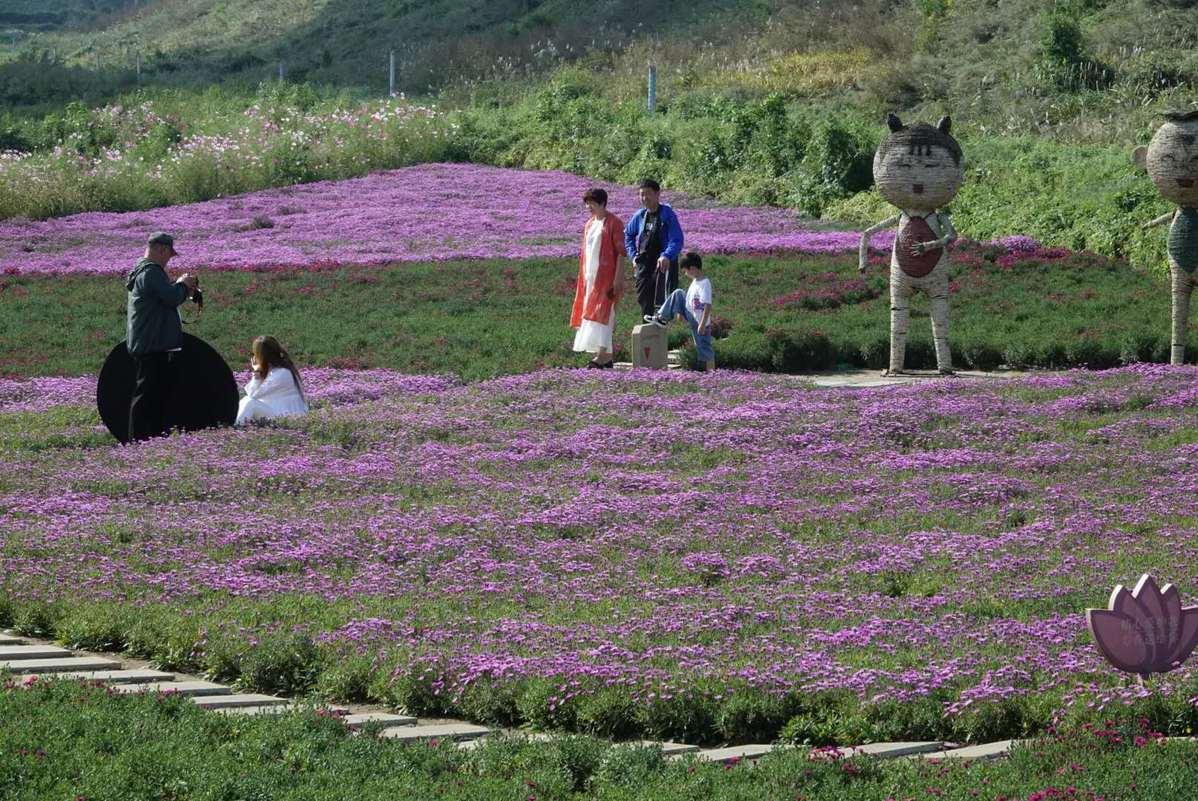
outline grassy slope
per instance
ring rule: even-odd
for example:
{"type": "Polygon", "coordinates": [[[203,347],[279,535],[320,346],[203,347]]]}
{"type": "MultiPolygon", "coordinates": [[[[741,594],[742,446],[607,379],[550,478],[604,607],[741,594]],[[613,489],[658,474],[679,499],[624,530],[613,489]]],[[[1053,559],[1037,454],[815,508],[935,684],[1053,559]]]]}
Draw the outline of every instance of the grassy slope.
{"type": "MultiPolygon", "coordinates": [[[[452,372],[469,379],[584,363],[585,357],[571,352],[572,334],[567,324],[577,266],[567,261],[424,264],[318,272],[222,273],[203,276],[207,303],[204,319],[188,329],[211,342],[238,370],[247,362],[249,339],[263,332],[279,337],[303,365],[382,367],[417,373],[452,372]]],[[[1087,257],[1025,262],[1007,270],[960,252],[954,272],[952,345],[957,366],[991,368],[1000,363],[1054,367],[1069,365],[1109,366],[1135,360],[1165,361],[1168,351],[1168,294],[1163,282],[1114,263],[1087,257]]],[[[847,257],[758,259],[712,257],[708,267],[716,289],[716,317],[730,326],[730,336],[715,343],[720,366],[783,372],[830,368],[840,363],[883,367],[888,347],[888,306],[883,268],[875,265],[864,287],[856,285],[856,269],[847,257]],[[788,304],[776,299],[803,292],[788,304]]],[[[117,278],[10,278],[0,282],[0,366],[11,375],[84,374],[97,372],[110,347],[123,337],[124,295],[117,278]]],[[[917,295],[908,348],[909,367],[934,366],[925,298],[917,295]]],[[[628,300],[619,306],[616,351],[625,356],[638,309],[628,300]]],[[[670,328],[671,343],[693,353],[688,331],[680,323],[670,328]]]]}

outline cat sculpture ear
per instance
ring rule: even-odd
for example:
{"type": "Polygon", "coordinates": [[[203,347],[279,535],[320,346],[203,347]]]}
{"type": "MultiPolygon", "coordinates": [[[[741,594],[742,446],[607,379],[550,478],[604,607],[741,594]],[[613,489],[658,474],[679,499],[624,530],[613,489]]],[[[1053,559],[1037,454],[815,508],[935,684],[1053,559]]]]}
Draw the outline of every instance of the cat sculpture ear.
{"type": "Polygon", "coordinates": [[[903,129],[904,126],[900,119],[895,113],[892,112],[887,115],[887,123],[888,127],[891,132],[897,132],[903,129]]]}
{"type": "Polygon", "coordinates": [[[1141,169],[1147,169],[1147,158],[1148,148],[1145,146],[1139,146],[1132,151],[1131,158],[1131,162],[1137,167],[1141,169]]]}
{"type": "Polygon", "coordinates": [[[938,121],[936,128],[945,135],[951,135],[951,129],[952,123],[951,119],[947,114],[938,121]]]}

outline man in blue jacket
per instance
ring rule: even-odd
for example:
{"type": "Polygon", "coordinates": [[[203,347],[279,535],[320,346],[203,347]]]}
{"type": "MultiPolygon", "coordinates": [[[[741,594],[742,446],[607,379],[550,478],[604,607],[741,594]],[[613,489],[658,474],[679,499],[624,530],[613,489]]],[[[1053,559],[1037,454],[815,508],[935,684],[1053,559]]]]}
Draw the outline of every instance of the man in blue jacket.
{"type": "Polygon", "coordinates": [[[643,315],[653,315],[664,300],[678,285],[678,260],[684,244],[684,236],[676,214],[670,206],[660,202],[660,185],[654,179],[644,179],[639,183],[640,199],[643,207],[632,216],[625,228],[625,243],[628,256],[635,266],[634,274],[637,297],[643,315]]]}
{"type": "Polygon", "coordinates": [[[126,347],[136,366],[136,382],[130,408],[129,436],[134,442],[169,433],[167,408],[179,377],[180,354],[182,350],[182,326],[179,308],[195,291],[198,279],[187,273],[172,283],[164,270],[167,264],[176,254],[171,235],[159,232],[149,236],[145,255],[127,276],[126,285],[128,291],[126,347]]]}

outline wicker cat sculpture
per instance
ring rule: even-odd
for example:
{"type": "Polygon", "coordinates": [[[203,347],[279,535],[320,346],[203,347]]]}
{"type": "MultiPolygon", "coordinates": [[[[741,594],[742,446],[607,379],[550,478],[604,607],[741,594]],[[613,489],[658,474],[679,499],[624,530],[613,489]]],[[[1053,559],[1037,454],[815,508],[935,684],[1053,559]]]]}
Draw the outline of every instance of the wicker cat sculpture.
{"type": "Polygon", "coordinates": [[[873,170],[875,182],[882,197],[900,210],[899,214],[877,223],[862,233],[859,251],[859,270],[866,271],[870,236],[897,223],[899,228],[892,252],[890,275],[891,317],[889,374],[901,373],[904,368],[910,301],[914,290],[924,290],[929,296],[937,366],[941,375],[953,374],[948,338],[949,263],[947,248],[957,237],[948,214],[938,211],[954,199],[963,181],[962,150],[951,134],[951,119],[946,116],[935,126],[922,123],[905,126],[895,114],[888,116],[889,134],[882,140],[874,157],[873,170]]]}
{"type": "Polygon", "coordinates": [[[1187,112],[1166,113],[1164,124],[1158,129],[1147,147],[1138,147],[1133,154],[1133,162],[1145,169],[1162,197],[1178,206],[1177,210],[1145,224],[1145,228],[1171,223],[1168,239],[1168,249],[1172,289],[1171,364],[1179,365],[1184,363],[1191,294],[1198,279],[1198,109],[1187,112]]]}

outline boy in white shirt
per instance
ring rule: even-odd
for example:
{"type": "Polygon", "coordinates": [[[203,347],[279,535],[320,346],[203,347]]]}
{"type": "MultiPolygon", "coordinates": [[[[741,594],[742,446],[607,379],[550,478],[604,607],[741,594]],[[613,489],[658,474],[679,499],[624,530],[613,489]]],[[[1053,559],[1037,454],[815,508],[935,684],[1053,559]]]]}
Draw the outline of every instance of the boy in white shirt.
{"type": "Polygon", "coordinates": [[[680,266],[690,280],[687,290],[675,289],[654,315],[644,315],[644,322],[663,327],[677,316],[682,316],[691,327],[697,354],[697,361],[705,371],[715,370],[714,353],[711,332],[712,308],[712,284],[703,271],[701,256],[690,250],[682,258],[680,266]]]}

